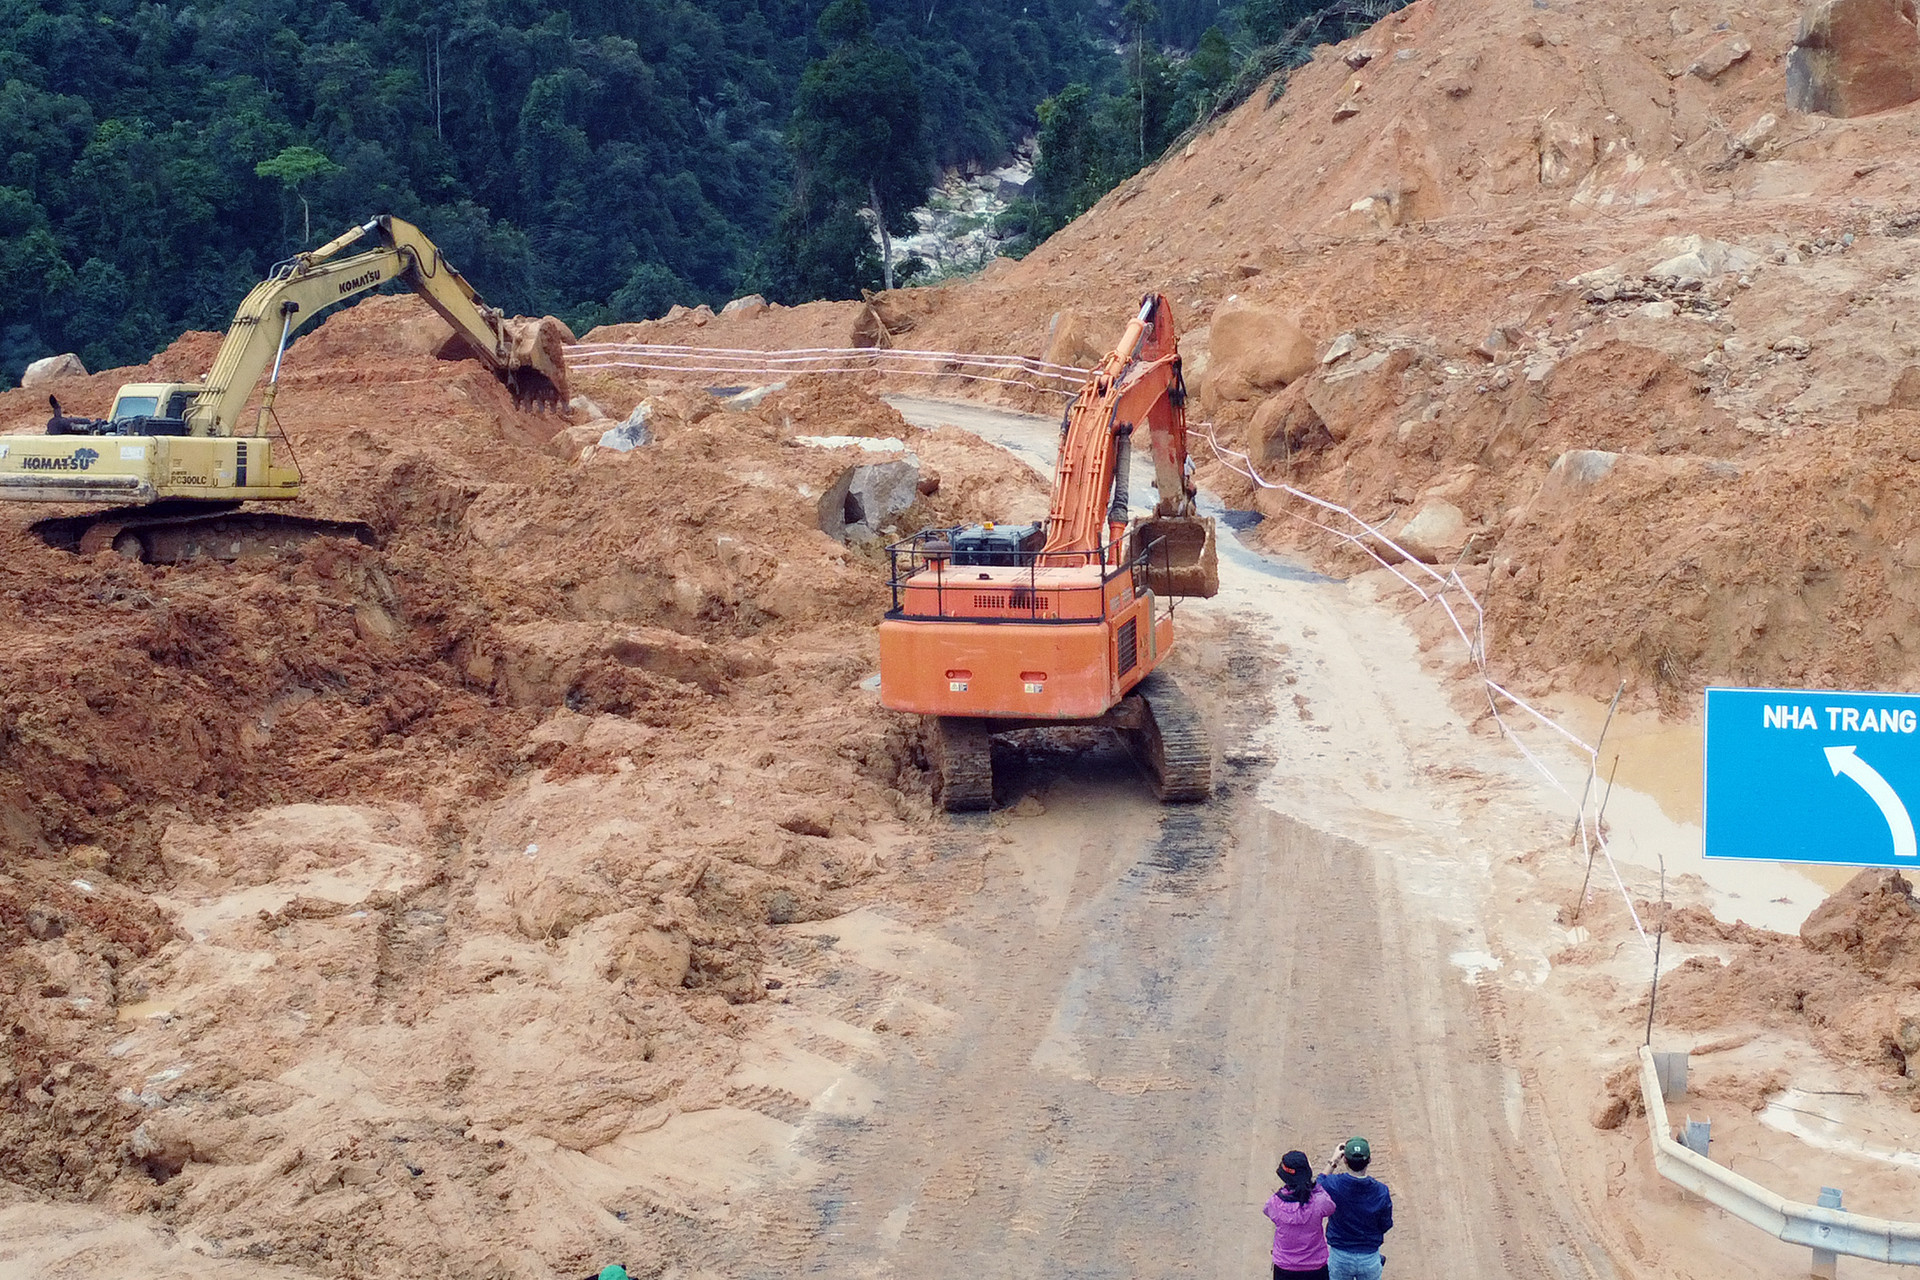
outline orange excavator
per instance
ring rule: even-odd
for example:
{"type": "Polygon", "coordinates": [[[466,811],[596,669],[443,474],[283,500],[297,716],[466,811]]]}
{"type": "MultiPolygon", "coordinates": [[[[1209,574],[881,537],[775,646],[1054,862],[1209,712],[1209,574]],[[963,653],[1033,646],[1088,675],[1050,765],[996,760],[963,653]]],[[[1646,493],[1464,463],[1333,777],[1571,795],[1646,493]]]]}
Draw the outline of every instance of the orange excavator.
{"type": "Polygon", "coordinates": [[[890,547],[892,604],[880,626],[882,705],[931,717],[936,799],[949,812],[990,808],[993,798],[991,735],[1020,729],[1098,726],[1119,731],[1165,801],[1200,801],[1211,795],[1211,746],[1200,718],[1170,675],[1157,671],[1174,644],[1172,597],[1215,595],[1219,585],[1213,520],[1198,515],[1188,456],[1184,387],[1171,307],[1164,295],[1148,295],[1116,346],[1093,372],[1064,417],[1049,514],[1045,524],[987,524],[926,530],[890,547]],[[1133,435],[1148,431],[1159,498],[1151,518],[1129,519],[1129,469],[1133,435]]]}

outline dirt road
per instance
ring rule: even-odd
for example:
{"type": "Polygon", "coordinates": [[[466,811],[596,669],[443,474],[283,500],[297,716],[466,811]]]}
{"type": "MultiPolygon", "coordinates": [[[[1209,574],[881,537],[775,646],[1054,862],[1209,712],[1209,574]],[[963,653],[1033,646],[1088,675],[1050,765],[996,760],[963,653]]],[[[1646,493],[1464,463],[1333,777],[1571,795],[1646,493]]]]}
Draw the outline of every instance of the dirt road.
{"type": "MultiPolygon", "coordinates": [[[[1609,1276],[1615,1272],[1566,1208],[1552,1153],[1497,1045],[1497,1016],[1474,983],[1493,823],[1506,823],[1506,845],[1527,838],[1499,799],[1525,790],[1494,746],[1461,733],[1397,621],[1340,584],[1229,551],[1219,599],[1186,605],[1175,671],[1214,714],[1221,794],[1210,806],[1161,810],[1120,757],[1081,762],[1003,760],[1003,812],[953,822],[924,878],[966,904],[947,918],[878,913],[795,928],[788,957],[788,1029],[810,1019],[805,1048],[840,1066],[841,1076],[785,1091],[810,1100],[799,1144],[818,1172],[804,1197],[770,1186],[712,1266],[729,1274],[937,1275],[954,1271],[1015,1278],[1260,1275],[1268,1236],[1261,1210],[1279,1153],[1298,1145],[1318,1159],[1349,1132],[1368,1135],[1397,1200],[1390,1275],[1609,1276]],[[1451,750],[1490,758],[1472,768],[1451,750]]],[[[964,424],[1045,463],[1053,422],[923,402],[895,402],[914,421],[964,424]]]]}

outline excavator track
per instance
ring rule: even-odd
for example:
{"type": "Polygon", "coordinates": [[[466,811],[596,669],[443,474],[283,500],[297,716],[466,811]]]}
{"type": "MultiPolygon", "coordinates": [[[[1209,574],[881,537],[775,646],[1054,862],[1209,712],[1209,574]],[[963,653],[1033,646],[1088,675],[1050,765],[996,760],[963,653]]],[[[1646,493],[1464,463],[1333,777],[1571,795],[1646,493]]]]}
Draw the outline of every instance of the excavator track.
{"type": "Polygon", "coordinates": [[[944,716],[935,718],[932,730],[932,754],[935,771],[935,801],[947,812],[983,811],[991,807],[993,796],[991,733],[986,721],[973,718],[944,716]]]}
{"type": "Polygon", "coordinates": [[[1151,778],[1157,797],[1164,802],[1180,803],[1206,801],[1212,794],[1212,753],[1210,740],[1201,716],[1177,683],[1165,673],[1156,671],[1144,678],[1134,689],[1146,704],[1145,724],[1125,734],[1130,747],[1151,778]]]}
{"type": "Polygon", "coordinates": [[[149,506],[122,508],[88,516],[52,518],[35,522],[29,530],[49,546],[87,556],[106,549],[149,563],[174,564],[204,558],[225,561],[279,554],[321,537],[351,539],[370,546],[378,544],[372,528],[360,522],[323,520],[240,508],[238,503],[160,503],[149,506]]]}

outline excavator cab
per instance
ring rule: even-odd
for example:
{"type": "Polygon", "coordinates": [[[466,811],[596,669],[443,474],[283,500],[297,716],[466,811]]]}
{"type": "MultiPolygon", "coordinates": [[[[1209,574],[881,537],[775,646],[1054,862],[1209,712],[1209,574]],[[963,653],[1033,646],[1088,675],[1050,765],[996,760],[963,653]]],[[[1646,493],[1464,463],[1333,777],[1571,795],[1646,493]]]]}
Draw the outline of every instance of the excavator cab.
{"type": "Polygon", "coordinates": [[[188,434],[187,411],[200,386],[185,384],[127,384],[120,388],[109,415],[111,434],[157,436],[184,436],[188,434]]]}
{"type": "Polygon", "coordinates": [[[127,384],[119,390],[109,417],[117,423],[136,418],[184,419],[188,403],[197,388],[182,384],[127,384]]]}

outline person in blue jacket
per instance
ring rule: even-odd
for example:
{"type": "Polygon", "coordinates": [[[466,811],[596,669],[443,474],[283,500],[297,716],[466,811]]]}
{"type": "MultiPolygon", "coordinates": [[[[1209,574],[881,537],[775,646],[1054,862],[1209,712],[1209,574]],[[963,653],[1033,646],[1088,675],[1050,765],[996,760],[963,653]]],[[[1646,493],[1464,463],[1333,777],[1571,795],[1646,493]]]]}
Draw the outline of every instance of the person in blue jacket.
{"type": "Polygon", "coordinates": [[[1357,1136],[1350,1138],[1336,1151],[1331,1169],[1317,1183],[1334,1201],[1334,1212],[1326,1226],[1329,1280],[1380,1280],[1384,1260],[1380,1252],[1386,1232],[1393,1226],[1391,1198],[1387,1185],[1368,1174],[1372,1154],[1366,1138],[1357,1136]],[[1334,1172],[1343,1164],[1348,1172],[1334,1172]]]}

